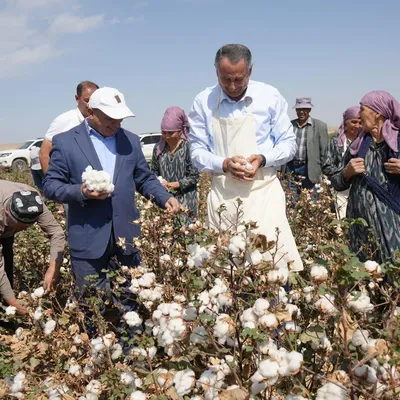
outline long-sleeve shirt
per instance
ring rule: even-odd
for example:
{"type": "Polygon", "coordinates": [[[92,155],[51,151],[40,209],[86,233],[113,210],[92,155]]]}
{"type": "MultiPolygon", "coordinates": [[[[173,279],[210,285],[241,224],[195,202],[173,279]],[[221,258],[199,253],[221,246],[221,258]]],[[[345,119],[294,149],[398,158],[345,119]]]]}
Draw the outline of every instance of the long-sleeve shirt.
{"type": "Polygon", "coordinates": [[[212,127],[213,115],[217,107],[218,92],[221,92],[219,108],[219,118],[233,118],[243,115],[247,112],[247,105],[250,101],[256,125],[256,137],[258,154],[262,154],[266,160],[266,167],[278,167],[293,159],[297,148],[296,139],[290,119],[287,113],[287,103],[277,89],[269,85],[260,82],[250,81],[244,97],[238,101],[233,101],[222,91],[219,84],[204,90],[196,96],[189,116],[191,149],[192,160],[197,168],[203,171],[219,173],[223,173],[223,157],[213,154],[214,146],[212,127]]]}
{"type": "Polygon", "coordinates": [[[85,120],[85,125],[98,157],[104,171],[108,172],[113,181],[115,167],[116,157],[116,135],[109,137],[104,137],[97,132],[97,131],[90,127],[86,119],[85,120]]]}
{"type": "MultiPolygon", "coordinates": [[[[61,262],[63,257],[65,242],[63,230],[54,217],[48,208],[44,204],[44,210],[37,222],[41,229],[50,239],[50,261],[56,261],[61,262]]],[[[12,196],[14,192],[21,191],[35,191],[35,189],[26,184],[0,180],[0,239],[13,236],[16,232],[14,228],[8,225],[5,216],[5,209],[8,201],[12,196]]],[[[10,298],[9,290],[12,288],[7,285],[2,274],[4,270],[3,262],[2,249],[0,245],[0,295],[5,298],[10,298]]]]}

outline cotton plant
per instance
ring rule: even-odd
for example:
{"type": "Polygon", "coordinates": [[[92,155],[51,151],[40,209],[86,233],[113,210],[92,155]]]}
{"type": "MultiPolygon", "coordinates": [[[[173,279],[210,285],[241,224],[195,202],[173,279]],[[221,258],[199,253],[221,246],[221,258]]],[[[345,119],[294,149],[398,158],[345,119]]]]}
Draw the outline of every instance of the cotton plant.
{"type": "Polygon", "coordinates": [[[100,171],[94,169],[90,166],[87,166],[85,170],[82,174],[82,182],[87,186],[88,190],[103,193],[111,194],[114,190],[114,186],[112,182],[110,174],[107,172],[102,170],[100,171]]]}

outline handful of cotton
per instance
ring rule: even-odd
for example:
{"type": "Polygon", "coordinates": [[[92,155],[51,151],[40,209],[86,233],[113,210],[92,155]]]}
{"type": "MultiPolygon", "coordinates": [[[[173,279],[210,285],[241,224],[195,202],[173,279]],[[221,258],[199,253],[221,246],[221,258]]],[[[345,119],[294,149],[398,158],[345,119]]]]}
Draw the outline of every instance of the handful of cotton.
{"type": "Polygon", "coordinates": [[[101,170],[102,171],[94,170],[91,166],[87,166],[85,170],[82,175],[82,181],[87,187],[90,191],[94,191],[102,193],[106,193],[111,194],[114,190],[114,186],[111,180],[111,178],[108,172],[101,170]]]}

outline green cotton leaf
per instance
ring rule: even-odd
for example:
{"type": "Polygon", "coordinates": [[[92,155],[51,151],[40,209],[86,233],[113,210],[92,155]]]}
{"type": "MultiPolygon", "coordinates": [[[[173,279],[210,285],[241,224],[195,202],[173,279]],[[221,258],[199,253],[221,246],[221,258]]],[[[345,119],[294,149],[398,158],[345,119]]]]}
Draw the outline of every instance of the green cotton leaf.
{"type": "Polygon", "coordinates": [[[319,343],[321,338],[326,337],[326,333],[324,328],[320,325],[316,324],[318,325],[313,325],[306,329],[299,337],[302,343],[307,343],[311,341],[312,342],[316,344],[318,344],[319,343]]]}
{"type": "Polygon", "coordinates": [[[368,276],[370,275],[366,272],[362,271],[354,271],[350,273],[352,278],[356,279],[357,280],[370,277],[368,276]]]}
{"type": "Polygon", "coordinates": [[[318,289],[318,294],[321,295],[326,295],[324,294],[328,293],[327,287],[324,285],[320,285],[318,289]]]}
{"type": "Polygon", "coordinates": [[[62,326],[68,325],[70,320],[70,318],[67,314],[63,314],[61,318],[58,319],[58,324],[62,326]]]}
{"type": "Polygon", "coordinates": [[[251,353],[249,352],[253,352],[254,348],[253,346],[246,346],[245,349],[245,351],[251,353]]]}

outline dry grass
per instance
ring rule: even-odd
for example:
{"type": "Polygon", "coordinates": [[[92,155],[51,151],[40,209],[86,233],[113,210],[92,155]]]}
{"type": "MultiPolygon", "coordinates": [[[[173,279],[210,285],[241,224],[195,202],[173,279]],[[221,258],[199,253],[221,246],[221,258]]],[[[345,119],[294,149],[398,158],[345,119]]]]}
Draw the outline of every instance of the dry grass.
{"type": "Polygon", "coordinates": [[[20,146],[23,143],[12,143],[8,144],[0,144],[0,150],[14,149],[20,146]]]}

